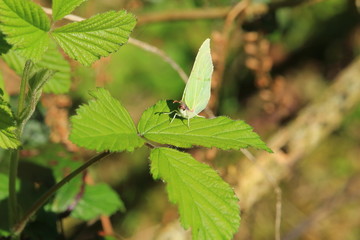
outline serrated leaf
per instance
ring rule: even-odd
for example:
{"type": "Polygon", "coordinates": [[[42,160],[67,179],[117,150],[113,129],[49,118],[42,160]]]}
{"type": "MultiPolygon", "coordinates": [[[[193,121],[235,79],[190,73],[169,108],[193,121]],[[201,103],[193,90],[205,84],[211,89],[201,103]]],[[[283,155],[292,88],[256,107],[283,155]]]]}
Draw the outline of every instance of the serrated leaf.
{"type": "Polygon", "coordinates": [[[48,47],[49,41],[49,37],[47,33],[50,29],[50,21],[41,7],[30,1],[26,0],[0,0],[0,29],[6,36],[6,41],[14,46],[24,57],[39,61],[48,47]]]}
{"type": "Polygon", "coordinates": [[[116,192],[106,184],[102,184],[92,185],[86,185],[84,194],[72,213],[71,216],[77,218],[87,221],[98,217],[101,215],[105,215],[109,216],[113,214],[118,210],[123,211],[125,210],[124,204],[116,192]]]}
{"type": "Polygon", "coordinates": [[[40,61],[35,65],[40,68],[46,68],[55,71],[54,75],[45,85],[43,91],[47,93],[51,93],[60,94],[69,92],[71,84],[71,70],[69,62],[66,60],[64,58],[55,45],[50,47],[46,53],[40,61]]]}
{"type": "Polygon", "coordinates": [[[85,0],[53,0],[52,3],[53,17],[54,21],[56,21],[71,13],[75,8],[79,6],[82,2],[87,1],[85,0]]]}
{"type": "Polygon", "coordinates": [[[107,90],[100,88],[90,93],[96,99],[90,101],[89,104],[81,106],[77,111],[77,114],[71,118],[72,127],[70,136],[70,140],[74,143],[80,146],[99,151],[103,151],[107,150],[112,151],[122,151],[124,150],[131,151],[135,148],[143,145],[143,141],[137,134],[136,128],[128,112],[120,103],[120,102],[113,98],[107,90]]]}
{"type": "Polygon", "coordinates": [[[179,117],[177,118],[171,123],[172,116],[166,113],[172,112],[178,106],[170,100],[168,101],[160,101],[155,105],[146,110],[143,114],[138,125],[138,130],[141,135],[147,139],[163,144],[170,144],[178,147],[189,148],[195,145],[207,147],[215,147],[226,150],[233,149],[237,150],[248,147],[253,147],[271,152],[272,152],[260,138],[257,134],[252,131],[252,127],[240,120],[233,120],[227,117],[218,117],[211,119],[197,117],[190,120],[190,127],[187,126],[187,120],[179,117]]]}
{"type": "Polygon", "coordinates": [[[219,240],[223,239],[226,240],[231,239],[234,233],[237,232],[240,222],[238,199],[229,185],[221,179],[215,171],[207,165],[197,161],[189,154],[172,149],[166,148],[156,148],[152,150],[150,157],[151,163],[151,173],[155,179],[163,179],[167,184],[167,190],[170,201],[178,205],[182,224],[186,229],[191,227],[193,239],[219,240]]]}
{"type": "MultiPolygon", "coordinates": [[[[45,68],[55,71],[54,75],[45,85],[43,91],[47,93],[53,93],[57,94],[66,93],[69,91],[71,84],[71,73],[70,64],[64,58],[58,50],[54,43],[47,51],[41,60],[35,64],[36,69],[45,68]]],[[[21,75],[25,65],[26,59],[17,53],[16,51],[10,50],[8,53],[1,56],[3,60],[7,63],[9,67],[15,71],[19,75],[21,75]]]]}
{"type": "Polygon", "coordinates": [[[14,116],[8,103],[3,100],[1,96],[0,98],[0,148],[9,149],[14,149],[20,146],[20,142],[17,138],[15,131],[16,131],[16,122],[14,116]]]}
{"type": "Polygon", "coordinates": [[[72,23],[56,29],[51,33],[53,37],[57,42],[70,57],[85,65],[90,65],[101,57],[104,57],[118,50],[121,46],[127,42],[128,38],[136,23],[134,16],[123,11],[115,12],[114,10],[96,15],[86,20],[80,22],[72,23]]]}
{"type": "Polygon", "coordinates": [[[1,31],[0,34],[0,55],[7,53],[11,48],[12,46],[6,42],[5,37],[5,36],[1,31]]]}
{"type": "Polygon", "coordinates": [[[9,99],[9,96],[5,89],[5,84],[2,73],[0,70],[0,98],[1,98],[6,101],[10,100],[9,99]]]}

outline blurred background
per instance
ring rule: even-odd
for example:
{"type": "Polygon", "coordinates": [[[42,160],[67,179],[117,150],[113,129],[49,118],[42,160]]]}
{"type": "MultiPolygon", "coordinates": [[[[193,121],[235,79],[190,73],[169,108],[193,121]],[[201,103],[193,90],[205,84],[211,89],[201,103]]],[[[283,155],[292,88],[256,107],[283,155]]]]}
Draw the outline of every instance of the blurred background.
{"type": "MultiPolygon", "coordinates": [[[[198,49],[205,38],[211,38],[211,47],[215,68],[212,84],[212,95],[209,106],[215,115],[225,115],[235,119],[245,120],[276,153],[271,154],[249,149],[256,158],[255,162],[246,158],[242,152],[198,148],[191,151],[195,158],[212,166],[234,188],[240,199],[242,220],[240,228],[234,239],[274,239],[276,231],[275,222],[279,215],[275,204],[281,205],[282,209],[280,231],[282,239],[301,239],[360,240],[360,85],[360,63],[358,57],[360,50],[360,27],[359,20],[360,2],[356,0],[256,0],[249,1],[213,0],[89,0],[76,9],[74,14],[86,18],[105,11],[125,9],[137,16],[138,24],[131,36],[155,47],[164,52],[189,75],[198,49]],[[279,188],[282,192],[281,202],[277,193],[279,188]]],[[[70,60],[72,72],[72,91],[67,95],[45,95],[34,117],[29,123],[24,136],[26,145],[22,155],[23,160],[40,157],[50,165],[49,160],[56,156],[66,156],[75,161],[85,160],[94,154],[71,144],[67,139],[69,128],[68,118],[75,113],[76,108],[89,99],[88,90],[98,86],[106,87],[129,111],[136,122],[145,109],[161,99],[180,99],[185,85],[178,73],[160,56],[132,44],[126,44],[116,53],[102,59],[89,68],[70,60]]],[[[82,181],[108,183],[118,192],[125,204],[127,211],[110,216],[111,224],[105,218],[95,221],[85,222],[68,217],[61,219],[66,239],[99,239],[112,228],[119,239],[188,239],[190,235],[179,226],[177,208],[168,201],[164,184],[153,180],[149,173],[148,149],[144,147],[132,153],[119,153],[97,164],[89,170],[82,181]]],[[[19,79],[4,63],[0,62],[6,88],[11,95],[17,95],[19,79]]],[[[51,7],[51,1],[38,1],[43,7],[51,7]]],[[[0,152],[0,158],[5,156],[5,152],[0,152]]]]}

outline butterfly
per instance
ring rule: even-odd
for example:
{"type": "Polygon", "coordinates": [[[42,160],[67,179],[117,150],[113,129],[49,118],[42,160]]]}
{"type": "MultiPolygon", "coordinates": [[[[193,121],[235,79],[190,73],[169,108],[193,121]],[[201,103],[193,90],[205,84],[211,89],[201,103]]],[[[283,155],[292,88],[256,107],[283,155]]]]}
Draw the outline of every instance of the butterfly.
{"type": "Polygon", "coordinates": [[[199,50],[197,55],[189,78],[186,84],[181,101],[173,101],[179,103],[179,107],[175,112],[174,116],[171,121],[172,122],[177,115],[188,120],[188,128],[190,125],[190,119],[197,116],[202,117],[198,115],[198,114],[205,109],[209,101],[211,93],[211,81],[213,70],[213,64],[211,56],[210,43],[210,39],[206,39],[202,44],[199,50]]]}

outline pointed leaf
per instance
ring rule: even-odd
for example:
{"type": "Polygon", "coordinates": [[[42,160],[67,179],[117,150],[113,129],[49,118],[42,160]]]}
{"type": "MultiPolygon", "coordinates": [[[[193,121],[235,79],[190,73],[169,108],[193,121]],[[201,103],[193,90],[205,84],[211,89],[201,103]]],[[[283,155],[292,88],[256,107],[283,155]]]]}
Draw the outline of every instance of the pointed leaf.
{"type": "Polygon", "coordinates": [[[74,143],[80,146],[99,151],[109,150],[110,151],[122,151],[124,150],[131,151],[135,148],[143,145],[143,141],[137,134],[136,128],[128,112],[120,103],[120,102],[113,98],[107,90],[99,88],[95,91],[91,92],[91,95],[96,99],[90,101],[88,105],[83,105],[77,110],[77,114],[71,118],[72,128],[70,136],[70,140],[74,143]]]}
{"type": "MultiPolygon", "coordinates": [[[[57,94],[66,93],[70,90],[71,82],[71,73],[70,64],[64,58],[58,50],[55,45],[55,44],[49,48],[46,53],[40,61],[35,64],[36,69],[45,68],[55,71],[54,75],[45,85],[43,91],[47,93],[53,93],[57,94]]],[[[9,67],[13,69],[18,75],[22,75],[22,72],[25,64],[26,58],[21,56],[15,51],[10,50],[8,53],[1,56],[3,60],[7,63],[9,67]]]]}
{"type": "Polygon", "coordinates": [[[145,111],[142,116],[138,125],[138,130],[141,135],[142,136],[149,140],[164,144],[170,144],[178,147],[189,148],[195,145],[207,147],[215,147],[226,150],[231,149],[239,150],[240,148],[253,147],[271,152],[271,151],[255,132],[252,131],[252,127],[247,124],[243,121],[237,120],[232,120],[227,117],[218,117],[211,119],[202,118],[198,117],[190,119],[190,127],[187,126],[187,119],[177,118],[171,123],[172,114],[166,114],[176,109],[177,105],[170,100],[169,101],[161,101],[156,104],[145,111]]]}
{"type": "Polygon", "coordinates": [[[85,0],[53,0],[52,3],[53,17],[54,21],[56,21],[71,13],[75,8],[79,6],[82,2],[87,1],[85,0]]]}
{"type": "Polygon", "coordinates": [[[0,55],[7,53],[11,48],[12,46],[6,42],[5,37],[5,36],[1,31],[0,34],[0,55]]]}
{"type": "Polygon", "coordinates": [[[47,93],[51,93],[60,94],[69,92],[71,84],[71,70],[69,62],[66,60],[64,58],[55,45],[51,46],[41,60],[35,65],[41,68],[46,68],[55,71],[54,75],[45,85],[43,91],[47,93]]]}
{"type": "Polygon", "coordinates": [[[24,57],[39,61],[46,50],[48,48],[49,40],[47,33],[50,29],[50,21],[41,7],[28,0],[0,0],[0,29],[6,36],[6,41],[14,46],[24,57]]]}
{"type": "Polygon", "coordinates": [[[221,179],[215,171],[207,165],[196,161],[191,155],[167,148],[157,148],[152,150],[150,157],[151,161],[151,173],[155,179],[163,179],[167,184],[167,190],[170,201],[178,205],[182,225],[186,228],[191,227],[193,239],[207,239],[226,240],[231,239],[234,233],[237,232],[240,222],[238,199],[229,185],[221,179]]]}
{"type": "Polygon", "coordinates": [[[104,57],[118,50],[120,46],[127,42],[128,38],[136,23],[134,16],[123,11],[115,12],[114,10],[96,15],[86,20],[80,22],[72,23],[56,29],[52,33],[53,37],[70,57],[85,65],[90,65],[95,61],[101,57],[104,57]]]}
{"type": "Polygon", "coordinates": [[[20,146],[20,142],[17,138],[15,131],[16,131],[16,122],[14,116],[8,103],[4,101],[2,97],[0,97],[0,148],[9,149],[14,149],[20,146]]]}
{"type": "Polygon", "coordinates": [[[71,216],[77,218],[87,221],[98,217],[101,215],[105,215],[109,216],[113,214],[118,210],[123,211],[125,210],[124,204],[116,192],[106,184],[102,184],[92,185],[86,185],[84,194],[72,213],[71,216]]]}
{"type": "Polygon", "coordinates": [[[5,84],[2,73],[0,70],[0,98],[1,98],[6,101],[8,102],[9,100],[9,95],[5,89],[5,84]]]}

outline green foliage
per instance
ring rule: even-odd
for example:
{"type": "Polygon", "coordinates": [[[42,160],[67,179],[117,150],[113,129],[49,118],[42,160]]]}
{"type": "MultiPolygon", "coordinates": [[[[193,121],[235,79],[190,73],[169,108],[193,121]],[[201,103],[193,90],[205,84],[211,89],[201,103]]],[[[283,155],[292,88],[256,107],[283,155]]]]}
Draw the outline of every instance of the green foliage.
{"type": "MultiPolygon", "coordinates": [[[[70,57],[75,59],[85,65],[90,65],[98,59],[116,51],[128,40],[130,34],[136,23],[135,17],[123,11],[116,12],[112,11],[97,15],[91,18],[78,23],[72,23],[51,31],[50,21],[41,7],[30,1],[26,0],[0,0],[0,30],[6,35],[5,40],[13,46],[15,50],[28,59],[38,61],[42,59],[44,53],[49,47],[51,35],[70,57]]],[[[55,14],[54,19],[57,20],[71,11],[83,1],[54,1],[55,9],[55,14]]],[[[5,46],[1,53],[7,52],[7,48],[5,46]]]]}
{"type": "Polygon", "coordinates": [[[0,122],[0,148],[9,149],[14,149],[20,146],[20,142],[16,134],[17,125],[16,122],[14,115],[9,104],[4,100],[3,99],[1,94],[0,97],[0,117],[1,115],[0,122]]]}
{"type": "Polygon", "coordinates": [[[37,104],[41,96],[43,87],[46,82],[53,76],[54,73],[55,72],[47,69],[36,70],[34,65],[31,61],[27,61],[25,65],[23,78],[27,78],[26,82],[28,82],[28,90],[26,94],[26,98],[25,102],[26,106],[21,112],[19,117],[21,132],[23,127],[30,118],[34,112],[37,104]]]}
{"type": "Polygon", "coordinates": [[[11,48],[11,45],[6,42],[4,34],[1,31],[0,33],[0,55],[7,53],[11,48]]]}
{"type": "Polygon", "coordinates": [[[0,70],[0,98],[1,98],[6,101],[8,101],[9,100],[9,96],[7,92],[5,90],[5,85],[2,73],[0,70]]]}
{"type": "Polygon", "coordinates": [[[91,95],[96,99],[91,101],[88,105],[81,106],[77,111],[77,115],[71,118],[72,128],[70,138],[72,142],[80,146],[99,151],[103,151],[107,150],[112,151],[124,151],[122,150],[132,151],[137,147],[143,146],[143,141],[137,134],[136,128],[129,114],[125,108],[104,89],[99,88],[95,91],[91,92],[91,95]]]}
{"type": "Polygon", "coordinates": [[[86,186],[84,194],[72,213],[71,216],[87,221],[92,219],[97,218],[101,215],[110,215],[114,214],[118,210],[124,211],[125,209],[124,205],[117,193],[113,190],[106,184],[97,184],[95,185],[88,185],[86,186]]]}
{"type": "MultiPolygon", "coordinates": [[[[82,185],[86,185],[82,179],[82,175],[78,175],[61,188],[56,194],[54,199],[51,204],[51,210],[57,213],[61,213],[67,210],[70,206],[76,202],[75,197],[80,193],[82,185]]],[[[62,180],[65,176],[69,172],[74,170],[79,167],[82,163],[71,160],[68,158],[62,158],[57,161],[56,166],[52,168],[54,177],[57,183],[62,180]]]]}
{"type": "Polygon", "coordinates": [[[53,16],[53,20],[56,21],[62,18],[66,15],[70,14],[74,9],[86,0],[53,0],[52,3],[53,16]]]}
{"type": "Polygon", "coordinates": [[[0,0],[0,29],[6,36],[6,41],[11,44],[25,57],[35,60],[40,60],[43,54],[48,49],[49,39],[47,33],[50,29],[50,21],[41,7],[30,1],[26,0],[0,0]]]}
{"type": "Polygon", "coordinates": [[[219,240],[224,239],[230,239],[238,229],[240,222],[239,209],[238,200],[230,186],[222,180],[214,170],[207,165],[196,161],[191,155],[167,148],[156,148],[152,150],[150,157],[151,161],[151,173],[155,179],[163,179],[167,184],[167,191],[171,202],[178,204],[182,225],[186,228],[191,227],[193,239],[215,239],[219,240]]]}
{"type": "MultiPolygon", "coordinates": [[[[0,173],[0,201],[6,199],[8,196],[8,188],[9,180],[8,175],[6,175],[2,173],[0,173]]],[[[20,183],[17,179],[16,183],[16,187],[17,191],[18,191],[20,187],[20,183]]]]}
{"type": "MultiPolygon", "coordinates": [[[[39,62],[35,63],[35,69],[46,68],[55,72],[53,76],[44,86],[44,92],[48,93],[52,93],[59,94],[68,92],[70,88],[71,82],[70,66],[68,62],[64,58],[53,43],[52,43],[43,58],[39,62]]],[[[26,59],[20,55],[15,51],[10,50],[8,53],[1,56],[3,60],[7,63],[9,67],[13,69],[18,75],[22,75],[22,71],[25,65],[26,59]]]]}
{"type": "Polygon", "coordinates": [[[89,65],[100,58],[102,56],[107,56],[111,53],[117,51],[122,45],[126,43],[132,30],[136,23],[134,16],[123,11],[118,12],[111,11],[96,15],[86,20],[76,23],[72,23],[56,29],[52,32],[52,36],[70,57],[85,65],[89,65]]]}
{"type": "Polygon", "coordinates": [[[243,121],[237,120],[232,120],[226,117],[219,117],[211,119],[201,118],[200,117],[191,119],[190,127],[189,128],[183,118],[176,118],[172,123],[170,123],[172,116],[165,113],[173,112],[177,105],[172,103],[172,101],[160,101],[155,105],[146,110],[139,121],[138,128],[139,134],[149,140],[164,144],[170,144],[179,147],[188,148],[195,145],[207,147],[215,147],[227,150],[232,149],[239,150],[240,148],[253,147],[271,152],[271,151],[260,138],[257,134],[252,131],[252,127],[247,124],[243,121]]]}

